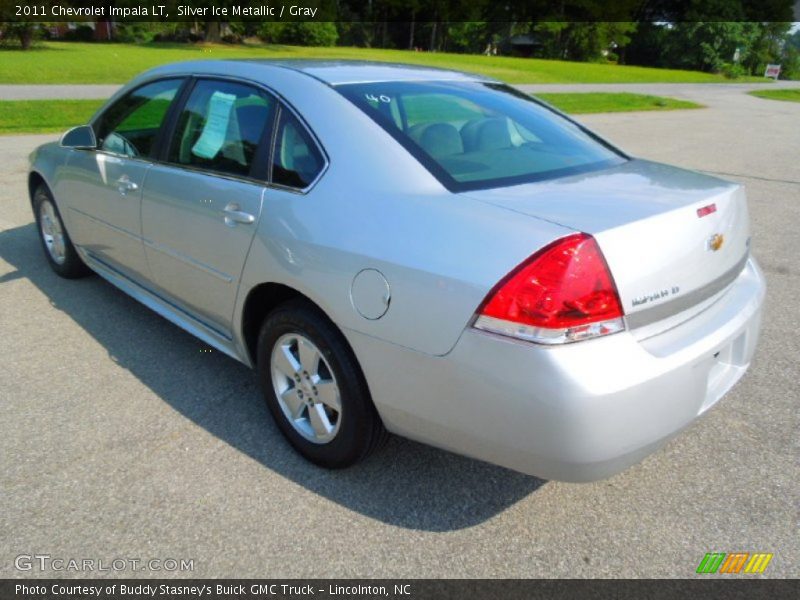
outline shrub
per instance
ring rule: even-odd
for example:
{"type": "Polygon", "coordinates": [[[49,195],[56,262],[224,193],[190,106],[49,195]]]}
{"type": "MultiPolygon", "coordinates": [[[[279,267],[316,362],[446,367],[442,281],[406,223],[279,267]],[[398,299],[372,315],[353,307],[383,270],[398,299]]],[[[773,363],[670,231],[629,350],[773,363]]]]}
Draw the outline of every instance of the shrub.
{"type": "Polygon", "coordinates": [[[221,39],[222,42],[228,44],[241,44],[243,40],[242,35],[232,32],[230,32],[223,35],[221,39]]]}
{"type": "Polygon", "coordinates": [[[156,33],[146,26],[139,23],[121,23],[117,25],[114,35],[115,41],[126,43],[145,43],[153,41],[156,33]]]}
{"type": "Polygon", "coordinates": [[[163,42],[192,43],[202,41],[202,36],[192,33],[190,29],[186,27],[176,27],[173,29],[160,32],[155,34],[153,38],[153,42],[163,42]]]}
{"type": "Polygon", "coordinates": [[[75,29],[67,31],[62,38],[68,41],[74,41],[87,42],[94,41],[94,32],[93,28],[87,25],[78,25],[75,29]]]}
{"type": "Polygon", "coordinates": [[[723,74],[723,76],[729,79],[737,79],[746,75],[747,73],[745,69],[740,64],[736,63],[724,63],[719,71],[723,74]]]}
{"type": "Polygon", "coordinates": [[[334,23],[330,22],[288,22],[282,23],[268,22],[262,24],[259,28],[257,34],[264,42],[269,43],[288,44],[310,46],[334,46],[338,39],[338,32],[334,23]]]}
{"type": "Polygon", "coordinates": [[[266,43],[271,44],[275,44],[282,43],[282,37],[285,24],[278,22],[264,22],[258,29],[256,33],[257,36],[266,43]]]}

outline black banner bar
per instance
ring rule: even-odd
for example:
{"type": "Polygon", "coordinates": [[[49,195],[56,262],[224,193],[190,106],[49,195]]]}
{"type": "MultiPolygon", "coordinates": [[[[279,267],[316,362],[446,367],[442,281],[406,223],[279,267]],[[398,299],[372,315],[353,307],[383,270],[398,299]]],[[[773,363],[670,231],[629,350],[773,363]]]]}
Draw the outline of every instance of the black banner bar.
{"type": "Polygon", "coordinates": [[[0,0],[0,21],[41,22],[58,23],[100,21],[122,23],[145,22],[193,22],[214,21],[225,22],[306,21],[329,22],[438,22],[443,23],[476,22],[506,23],[535,22],[687,22],[691,21],[720,22],[783,22],[800,20],[800,0],[737,0],[733,2],[705,2],[693,0],[531,0],[498,2],[494,0],[419,0],[412,5],[401,2],[348,0],[0,0]]]}
{"type": "Polygon", "coordinates": [[[423,580],[406,579],[390,580],[338,580],[308,579],[304,580],[246,579],[210,580],[206,579],[142,580],[122,579],[0,580],[0,597],[4,600],[190,600],[201,599],[256,600],[306,599],[339,600],[383,599],[396,600],[470,599],[513,600],[610,599],[623,600],[693,598],[712,600],[750,600],[764,598],[796,598],[800,592],[800,580],[776,580],[735,578],[712,575],[707,578],[686,580],[423,580]]]}

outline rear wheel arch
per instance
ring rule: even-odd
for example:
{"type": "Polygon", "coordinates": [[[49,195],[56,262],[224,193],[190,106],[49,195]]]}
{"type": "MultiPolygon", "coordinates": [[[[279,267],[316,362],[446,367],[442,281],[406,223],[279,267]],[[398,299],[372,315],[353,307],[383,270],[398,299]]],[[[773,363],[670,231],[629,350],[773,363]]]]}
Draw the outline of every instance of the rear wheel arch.
{"type": "Polygon", "coordinates": [[[247,352],[252,364],[257,364],[258,340],[261,327],[267,316],[278,307],[290,301],[301,301],[306,303],[333,324],[347,341],[342,331],[320,305],[305,294],[294,288],[280,283],[272,282],[265,282],[255,286],[249,291],[242,310],[241,329],[243,338],[247,352]]]}
{"type": "Polygon", "coordinates": [[[286,301],[303,296],[297,290],[278,283],[261,283],[250,290],[244,303],[242,311],[241,326],[242,335],[251,364],[255,365],[257,360],[257,347],[258,337],[261,325],[268,314],[278,306],[286,301]]]}

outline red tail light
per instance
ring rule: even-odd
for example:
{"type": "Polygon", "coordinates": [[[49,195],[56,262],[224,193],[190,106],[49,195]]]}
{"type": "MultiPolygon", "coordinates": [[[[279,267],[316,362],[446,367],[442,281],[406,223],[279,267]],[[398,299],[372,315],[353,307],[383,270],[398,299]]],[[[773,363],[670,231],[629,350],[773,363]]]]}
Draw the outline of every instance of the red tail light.
{"type": "Polygon", "coordinates": [[[479,309],[475,327],[501,334],[542,343],[564,343],[617,332],[625,328],[621,304],[616,286],[600,249],[593,237],[583,232],[559,239],[535,254],[511,273],[492,290],[479,309]]]}

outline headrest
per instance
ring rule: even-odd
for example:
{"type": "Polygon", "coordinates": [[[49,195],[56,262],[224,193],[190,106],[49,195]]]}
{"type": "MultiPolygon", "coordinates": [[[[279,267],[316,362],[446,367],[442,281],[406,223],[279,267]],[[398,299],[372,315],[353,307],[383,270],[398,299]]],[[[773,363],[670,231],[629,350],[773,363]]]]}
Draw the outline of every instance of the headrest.
{"type": "Polygon", "coordinates": [[[409,131],[409,135],[429,154],[433,157],[438,157],[449,156],[463,153],[464,148],[461,137],[456,127],[448,123],[429,123],[412,127],[409,131]]]}

